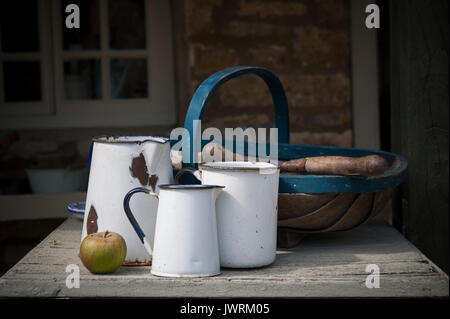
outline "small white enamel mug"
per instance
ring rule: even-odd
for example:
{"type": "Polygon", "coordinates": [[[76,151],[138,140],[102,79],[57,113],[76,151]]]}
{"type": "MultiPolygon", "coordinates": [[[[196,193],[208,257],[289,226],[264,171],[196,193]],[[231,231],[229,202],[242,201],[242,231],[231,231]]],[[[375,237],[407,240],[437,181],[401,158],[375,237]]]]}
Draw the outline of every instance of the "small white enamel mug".
{"type": "Polygon", "coordinates": [[[202,277],[218,275],[220,271],[215,202],[223,186],[207,185],[188,185],[168,184],[159,186],[159,194],[154,193],[147,189],[141,187],[135,188],[128,192],[124,199],[124,210],[129,220],[147,251],[152,257],[152,266],[151,273],[157,276],[172,277],[202,277]],[[151,195],[159,199],[155,230],[153,251],[145,235],[131,212],[129,204],[132,196],[141,192],[151,195]]]}

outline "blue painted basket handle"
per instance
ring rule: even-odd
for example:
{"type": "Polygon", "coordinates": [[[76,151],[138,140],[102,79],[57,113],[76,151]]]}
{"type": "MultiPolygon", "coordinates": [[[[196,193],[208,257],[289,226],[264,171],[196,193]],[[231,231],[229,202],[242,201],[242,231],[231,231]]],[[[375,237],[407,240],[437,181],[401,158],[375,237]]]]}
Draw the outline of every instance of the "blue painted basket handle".
{"type": "Polygon", "coordinates": [[[208,77],[198,88],[191,99],[185,120],[184,127],[190,135],[184,134],[183,139],[183,149],[189,148],[190,163],[183,163],[183,166],[189,167],[195,167],[193,159],[194,151],[194,144],[191,142],[195,140],[197,132],[194,127],[194,120],[201,120],[207,104],[212,95],[221,85],[230,80],[239,76],[247,74],[253,74],[257,75],[263,79],[267,85],[271,93],[275,111],[275,124],[278,129],[278,139],[279,143],[289,143],[289,125],[288,106],[283,87],[278,77],[268,70],[260,67],[242,66],[238,66],[222,70],[208,77]]]}

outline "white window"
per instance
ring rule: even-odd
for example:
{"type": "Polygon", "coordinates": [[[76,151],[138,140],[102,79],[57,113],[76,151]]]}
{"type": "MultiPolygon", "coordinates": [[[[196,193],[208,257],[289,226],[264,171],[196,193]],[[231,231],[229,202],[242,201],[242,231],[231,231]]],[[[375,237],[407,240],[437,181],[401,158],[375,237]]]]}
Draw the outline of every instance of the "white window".
{"type": "Polygon", "coordinates": [[[169,1],[163,0],[37,0],[24,2],[3,0],[0,5],[1,24],[0,29],[0,128],[37,128],[60,127],[169,125],[176,122],[175,111],[174,75],[169,1]],[[67,4],[76,3],[80,9],[80,28],[68,29],[65,24],[67,4]]]}

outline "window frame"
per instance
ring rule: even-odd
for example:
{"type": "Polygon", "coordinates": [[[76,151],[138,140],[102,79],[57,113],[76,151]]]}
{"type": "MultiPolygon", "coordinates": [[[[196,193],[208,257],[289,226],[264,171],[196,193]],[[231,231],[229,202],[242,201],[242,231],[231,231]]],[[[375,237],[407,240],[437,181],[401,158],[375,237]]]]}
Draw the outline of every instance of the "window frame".
{"type": "MultiPolygon", "coordinates": [[[[174,68],[170,5],[166,0],[144,0],[146,16],[146,48],[137,50],[119,50],[109,49],[109,34],[107,4],[108,0],[99,0],[100,26],[100,49],[96,50],[70,51],[63,51],[62,31],[64,20],[60,0],[39,0],[39,15],[41,24],[40,43],[45,44],[46,51],[41,53],[43,61],[41,66],[42,90],[43,102],[17,103],[3,103],[0,124],[1,128],[55,128],[105,126],[135,126],[172,125],[176,123],[175,107],[174,68]],[[69,58],[101,58],[102,100],[64,100],[64,60],[69,58]],[[110,98],[110,87],[109,71],[111,58],[145,58],[147,63],[147,98],[115,99],[110,98]],[[32,104],[39,104],[39,112],[33,112],[25,108],[32,104]]],[[[22,54],[12,53],[19,59],[22,54]]],[[[0,77],[4,73],[0,68],[0,77]]],[[[45,48],[42,44],[41,51],[45,48]]]]}
{"type": "MultiPolygon", "coordinates": [[[[21,114],[28,115],[35,115],[50,114],[52,111],[52,105],[54,104],[53,97],[51,93],[52,83],[51,75],[52,71],[51,50],[51,39],[44,34],[51,34],[51,13],[49,9],[49,4],[48,0],[37,1],[39,33],[39,51],[33,52],[23,52],[3,53],[0,41],[0,75],[1,79],[0,92],[0,116],[16,116],[21,114]],[[3,62],[27,62],[30,61],[36,61],[40,62],[41,101],[6,102],[3,84],[5,80],[3,72],[3,62]]],[[[2,35],[0,29],[0,40],[2,35]]]]}

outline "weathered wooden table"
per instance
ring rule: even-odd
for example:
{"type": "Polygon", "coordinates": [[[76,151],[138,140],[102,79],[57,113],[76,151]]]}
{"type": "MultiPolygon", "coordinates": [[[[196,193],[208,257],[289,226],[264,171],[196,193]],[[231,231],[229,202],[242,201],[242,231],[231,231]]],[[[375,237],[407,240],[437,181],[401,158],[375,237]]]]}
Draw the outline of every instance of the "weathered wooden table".
{"type": "Polygon", "coordinates": [[[186,278],[178,279],[161,278],[151,275],[149,267],[122,267],[113,274],[103,275],[93,275],[84,268],[77,256],[80,240],[82,221],[71,216],[0,279],[0,297],[197,297],[401,297],[449,297],[449,277],[444,273],[393,228],[380,219],[373,220],[353,230],[345,232],[320,234],[306,237],[296,248],[279,250],[275,264],[268,267],[250,270],[239,270],[223,269],[222,274],[215,277],[190,279],[186,278]],[[66,266],[70,264],[77,264],[80,269],[80,288],[66,288],[66,266]],[[369,274],[366,270],[367,264],[376,264],[380,271],[380,288],[366,288],[366,279],[369,274]]]}

